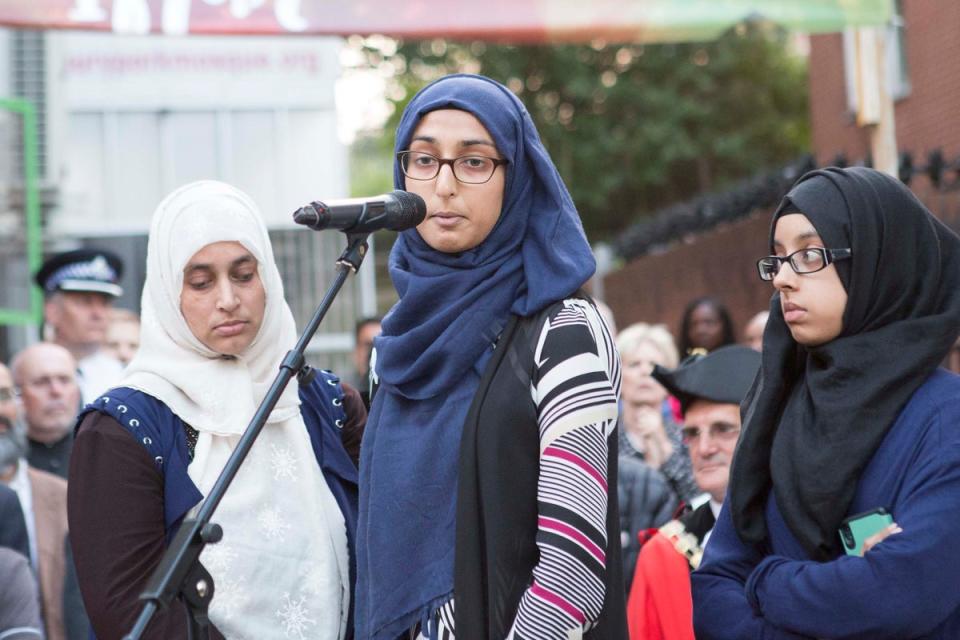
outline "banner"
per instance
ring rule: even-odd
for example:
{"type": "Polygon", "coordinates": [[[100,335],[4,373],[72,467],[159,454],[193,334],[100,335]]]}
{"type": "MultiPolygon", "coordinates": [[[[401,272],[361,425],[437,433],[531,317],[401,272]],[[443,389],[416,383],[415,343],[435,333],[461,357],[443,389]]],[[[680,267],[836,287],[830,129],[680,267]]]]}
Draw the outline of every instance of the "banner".
{"type": "Polygon", "coordinates": [[[0,0],[0,25],[33,28],[98,30],[126,34],[250,34],[361,35],[378,34],[411,39],[442,38],[521,42],[584,41],[599,39],[611,42],[665,42],[711,40],[734,24],[747,20],[767,20],[793,30],[815,33],[838,31],[848,27],[881,25],[891,19],[891,0],[521,0],[0,0]]]}

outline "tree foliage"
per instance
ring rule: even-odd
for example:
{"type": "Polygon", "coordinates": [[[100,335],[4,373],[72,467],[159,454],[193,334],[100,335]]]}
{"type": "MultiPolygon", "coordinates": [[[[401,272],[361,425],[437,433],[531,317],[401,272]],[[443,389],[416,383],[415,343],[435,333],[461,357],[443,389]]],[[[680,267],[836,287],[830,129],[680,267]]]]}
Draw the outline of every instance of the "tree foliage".
{"type": "Polygon", "coordinates": [[[443,74],[465,71],[481,73],[503,82],[523,100],[573,196],[592,241],[609,237],[647,212],[788,161],[807,150],[809,138],[806,60],[789,50],[787,33],[767,25],[739,25],[714,42],[663,45],[617,44],[510,46],[478,42],[458,43],[440,40],[401,43],[389,56],[370,46],[366,51],[370,65],[391,64],[397,71],[390,92],[396,107],[388,127],[391,136],[403,107],[417,89],[443,74]]]}

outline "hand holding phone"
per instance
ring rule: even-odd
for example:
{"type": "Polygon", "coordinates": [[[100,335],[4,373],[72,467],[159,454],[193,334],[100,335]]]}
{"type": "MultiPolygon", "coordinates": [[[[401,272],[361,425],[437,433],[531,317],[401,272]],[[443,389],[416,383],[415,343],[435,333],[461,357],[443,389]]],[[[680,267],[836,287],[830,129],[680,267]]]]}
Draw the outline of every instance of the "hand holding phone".
{"type": "Polygon", "coordinates": [[[892,515],[881,507],[869,511],[851,516],[844,520],[839,528],[839,532],[844,549],[847,555],[861,556],[887,536],[900,531],[901,529],[891,530],[877,540],[868,540],[884,532],[885,529],[895,524],[892,515]],[[871,542],[865,551],[864,543],[871,542]]]}

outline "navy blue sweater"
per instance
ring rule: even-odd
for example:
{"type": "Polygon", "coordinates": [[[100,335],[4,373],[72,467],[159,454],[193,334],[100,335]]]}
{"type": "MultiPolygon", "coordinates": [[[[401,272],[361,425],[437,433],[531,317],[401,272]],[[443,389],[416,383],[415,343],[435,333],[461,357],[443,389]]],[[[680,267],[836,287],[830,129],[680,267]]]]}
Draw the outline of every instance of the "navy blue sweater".
{"type": "Polygon", "coordinates": [[[916,391],[898,417],[862,475],[849,515],[884,506],[904,530],[885,539],[863,557],[843,556],[823,563],[810,560],[784,521],[771,492],[766,511],[769,545],[744,545],[735,532],[728,508],[722,510],[699,570],[692,575],[695,629],[698,640],[783,640],[801,638],[857,638],[879,640],[886,638],[960,639],[960,479],[960,377],[939,369],[916,391]]]}

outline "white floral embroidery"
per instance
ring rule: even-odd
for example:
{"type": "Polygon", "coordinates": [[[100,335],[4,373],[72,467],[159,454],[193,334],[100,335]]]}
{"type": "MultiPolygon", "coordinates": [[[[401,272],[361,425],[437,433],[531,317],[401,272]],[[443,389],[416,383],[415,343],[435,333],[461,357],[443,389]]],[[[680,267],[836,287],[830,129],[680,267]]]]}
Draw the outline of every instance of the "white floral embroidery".
{"type": "Polygon", "coordinates": [[[231,567],[238,556],[237,551],[224,542],[209,545],[205,548],[201,558],[202,563],[213,576],[224,575],[230,572],[231,567]]]}
{"type": "MultiPolygon", "coordinates": [[[[201,560],[214,577],[216,589],[210,611],[211,620],[230,640],[338,640],[345,631],[349,602],[349,565],[345,524],[335,499],[326,485],[303,424],[267,424],[238,478],[218,508],[216,521],[226,529],[223,541],[207,547],[201,560]],[[263,584],[272,587],[264,592],[263,584]]],[[[208,494],[235,445],[233,436],[212,436],[201,477],[196,482],[202,493],[208,494]]]]}
{"type": "Polygon", "coordinates": [[[274,541],[282,542],[286,536],[286,532],[290,529],[290,524],[286,522],[277,509],[272,507],[263,507],[257,516],[257,521],[263,533],[269,540],[274,541]]]}
{"type": "Polygon", "coordinates": [[[325,572],[318,562],[306,562],[301,565],[299,570],[298,575],[301,580],[302,589],[306,594],[314,596],[320,596],[324,595],[329,586],[325,572]]]}
{"type": "Polygon", "coordinates": [[[231,619],[245,609],[250,598],[250,594],[246,588],[244,579],[235,580],[230,578],[221,578],[215,581],[215,592],[212,606],[216,607],[218,615],[225,619],[231,619]]]}
{"type": "Polygon", "coordinates": [[[286,637],[301,640],[306,640],[304,633],[307,629],[308,625],[316,625],[316,620],[308,617],[305,605],[306,596],[301,596],[297,601],[293,601],[288,593],[284,593],[283,596],[285,602],[281,608],[276,611],[286,637]]]}
{"type": "Polygon", "coordinates": [[[275,480],[288,479],[292,481],[296,481],[298,476],[296,459],[289,447],[285,446],[279,448],[276,444],[271,444],[271,457],[270,462],[273,472],[275,480]]]}

